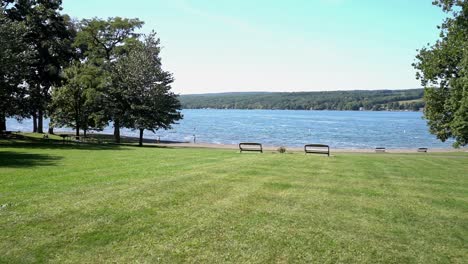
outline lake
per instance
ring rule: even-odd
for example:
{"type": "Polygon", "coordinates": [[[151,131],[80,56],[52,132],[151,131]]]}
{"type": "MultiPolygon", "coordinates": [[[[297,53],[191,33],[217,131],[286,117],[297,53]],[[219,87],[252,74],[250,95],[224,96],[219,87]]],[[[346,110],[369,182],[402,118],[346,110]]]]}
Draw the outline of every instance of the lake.
{"type": "MultiPolygon", "coordinates": [[[[393,148],[415,148],[419,147],[440,148],[450,148],[453,141],[442,143],[428,132],[428,128],[421,112],[382,112],[360,111],[309,111],[287,110],[224,110],[206,109],[194,110],[182,110],[184,118],[170,130],[164,131],[158,131],[154,134],[150,132],[145,132],[145,138],[161,138],[161,140],[192,141],[195,134],[197,142],[223,144],[236,144],[240,142],[259,142],[266,145],[300,147],[307,143],[318,143],[327,144],[334,148],[360,149],[380,147],[393,148]]],[[[32,127],[31,120],[24,120],[21,124],[13,119],[7,119],[7,130],[19,131],[31,131],[32,127]]],[[[122,135],[131,136],[138,136],[138,132],[127,129],[122,129],[122,135]]],[[[110,125],[102,132],[112,134],[113,130],[110,125]]],[[[69,129],[57,129],[55,131],[73,131],[69,129]]],[[[45,125],[47,129],[48,122],[46,119],[45,125]]]]}

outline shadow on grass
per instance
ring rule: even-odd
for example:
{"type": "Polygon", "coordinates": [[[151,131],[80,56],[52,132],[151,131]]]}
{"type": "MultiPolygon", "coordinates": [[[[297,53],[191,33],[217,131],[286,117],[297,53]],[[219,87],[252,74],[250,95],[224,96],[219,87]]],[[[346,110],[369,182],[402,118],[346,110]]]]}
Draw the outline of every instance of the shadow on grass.
{"type": "Polygon", "coordinates": [[[25,167],[44,166],[48,166],[55,165],[57,161],[61,159],[61,157],[42,154],[21,153],[10,151],[0,151],[0,168],[3,167],[20,168],[25,167]]]}
{"type": "Polygon", "coordinates": [[[124,150],[128,148],[122,148],[123,146],[115,144],[105,144],[83,143],[79,143],[71,142],[63,143],[57,140],[48,141],[44,140],[0,140],[0,148],[19,148],[42,149],[71,149],[94,150],[124,150]]]}
{"type": "Polygon", "coordinates": [[[122,145],[109,143],[100,143],[102,144],[94,143],[70,141],[64,141],[61,139],[47,139],[31,136],[20,134],[15,134],[8,138],[0,138],[0,148],[4,147],[9,148],[20,148],[43,149],[72,149],[95,150],[119,150],[123,149],[122,145]]]}
{"type": "MultiPolygon", "coordinates": [[[[69,149],[92,150],[127,150],[139,148],[137,144],[125,142],[121,144],[111,143],[92,143],[86,142],[66,141],[51,139],[44,139],[24,136],[20,135],[14,138],[0,139],[0,148],[19,148],[42,149],[69,149]]],[[[171,148],[166,146],[148,145],[144,145],[144,147],[153,148],[171,148]]]]}
{"type": "Polygon", "coordinates": [[[169,146],[153,145],[148,145],[144,144],[141,146],[140,146],[136,144],[131,144],[133,145],[128,145],[126,146],[131,146],[137,148],[137,149],[140,148],[150,148],[167,149],[173,149],[177,146],[171,147],[173,146],[169,146]]]}

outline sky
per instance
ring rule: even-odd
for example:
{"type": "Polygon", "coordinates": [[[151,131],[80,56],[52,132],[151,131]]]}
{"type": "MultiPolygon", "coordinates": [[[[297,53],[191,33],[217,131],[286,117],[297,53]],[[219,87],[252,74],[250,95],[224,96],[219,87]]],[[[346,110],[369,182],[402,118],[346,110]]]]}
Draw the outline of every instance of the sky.
{"type": "Polygon", "coordinates": [[[164,69],[173,73],[175,80],[172,86],[175,92],[181,94],[254,91],[307,91],[397,89],[420,88],[420,82],[415,79],[415,71],[412,66],[417,50],[437,39],[439,34],[437,27],[444,18],[444,13],[429,0],[293,0],[286,1],[255,0],[141,0],[137,1],[109,0],[63,0],[63,12],[77,19],[97,17],[101,18],[116,17],[139,18],[145,22],[142,33],[157,31],[163,48],[161,54],[164,69]]]}

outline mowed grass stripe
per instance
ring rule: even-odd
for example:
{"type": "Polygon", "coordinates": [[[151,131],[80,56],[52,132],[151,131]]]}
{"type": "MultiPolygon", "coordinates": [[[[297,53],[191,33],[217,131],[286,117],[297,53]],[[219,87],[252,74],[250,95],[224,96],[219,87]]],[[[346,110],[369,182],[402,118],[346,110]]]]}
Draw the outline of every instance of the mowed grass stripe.
{"type": "Polygon", "coordinates": [[[467,258],[466,245],[468,214],[467,185],[468,155],[456,153],[457,159],[436,154],[409,155],[395,154],[338,154],[331,158],[299,154],[241,154],[226,150],[118,147],[114,148],[92,149],[59,146],[33,147],[4,144],[0,152],[26,153],[55,157],[14,167],[0,161],[0,204],[9,204],[0,210],[0,262],[156,262],[232,262],[267,263],[296,262],[439,263],[462,262],[467,258]]]}

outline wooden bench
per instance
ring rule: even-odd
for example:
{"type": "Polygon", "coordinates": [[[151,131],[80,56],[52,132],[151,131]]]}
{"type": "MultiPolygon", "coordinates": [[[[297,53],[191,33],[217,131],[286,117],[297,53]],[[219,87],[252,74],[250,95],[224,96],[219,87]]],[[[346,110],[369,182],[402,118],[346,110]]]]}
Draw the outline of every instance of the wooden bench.
{"type": "Polygon", "coordinates": [[[62,144],[65,144],[67,142],[71,142],[71,135],[69,134],[59,134],[58,136],[62,138],[62,144]]]}
{"type": "Polygon", "coordinates": [[[239,143],[239,147],[241,154],[244,151],[259,152],[263,153],[263,151],[262,144],[258,143],[239,143]]]}
{"type": "Polygon", "coordinates": [[[422,152],[427,153],[428,149],[429,148],[419,148],[418,147],[417,152],[422,152]]]}
{"type": "Polygon", "coordinates": [[[375,152],[381,153],[386,152],[386,148],[384,147],[376,147],[375,150],[375,152]]]}
{"type": "Polygon", "coordinates": [[[330,149],[328,145],[320,144],[307,144],[304,146],[304,150],[305,154],[311,153],[312,154],[327,154],[329,157],[330,155],[330,149]]]}

